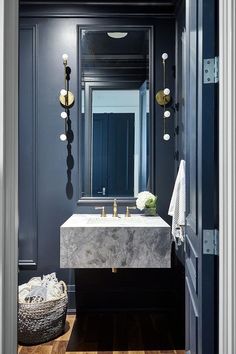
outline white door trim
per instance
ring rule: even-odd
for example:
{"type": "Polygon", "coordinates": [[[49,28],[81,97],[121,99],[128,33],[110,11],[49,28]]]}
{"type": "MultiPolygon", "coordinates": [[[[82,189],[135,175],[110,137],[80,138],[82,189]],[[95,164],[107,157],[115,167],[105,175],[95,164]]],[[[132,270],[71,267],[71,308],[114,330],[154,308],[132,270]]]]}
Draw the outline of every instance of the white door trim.
{"type": "Polygon", "coordinates": [[[219,233],[220,237],[219,258],[220,267],[219,272],[219,354],[232,354],[236,353],[236,92],[235,88],[236,78],[236,29],[235,25],[236,11],[236,5],[235,0],[219,0],[219,28],[220,48],[219,63],[220,67],[219,78],[219,141],[220,167],[219,171],[220,187],[219,198],[220,228],[219,233]]]}
{"type": "Polygon", "coordinates": [[[0,354],[13,354],[17,352],[17,279],[18,271],[17,267],[18,259],[18,16],[18,0],[0,0],[0,354]]]}
{"type": "MultiPolygon", "coordinates": [[[[0,354],[16,354],[17,322],[17,309],[16,305],[17,283],[17,275],[18,193],[18,79],[18,0],[0,0],[0,132],[0,344],[0,354]]],[[[219,0],[220,68],[220,78],[219,87],[220,91],[219,138],[220,167],[219,171],[220,185],[220,253],[219,257],[220,263],[220,273],[219,286],[220,290],[219,307],[220,320],[219,327],[219,354],[236,354],[236,93],[235,89],[236,75],[236,32],[235,28],[236,8],[235,0],[219,0]]]]}

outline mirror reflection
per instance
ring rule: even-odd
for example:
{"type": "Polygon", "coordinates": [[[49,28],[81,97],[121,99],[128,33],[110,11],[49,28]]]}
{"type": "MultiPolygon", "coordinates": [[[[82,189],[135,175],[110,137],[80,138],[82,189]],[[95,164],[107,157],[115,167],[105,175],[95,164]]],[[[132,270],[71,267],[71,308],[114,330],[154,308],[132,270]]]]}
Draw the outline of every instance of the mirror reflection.
{"type": "Polygon", "coordinates": [[[149,29],[140,28],[129,30],[90,30],[85,29],[81,30],[80,57],[81,87],[82,97],[80,130],[81,128],[81,139],[80,158],[82,162],[83,178],[83,197],[135,197],[139,191],[148,189],[149,179],[149,130],[150,126],[149,101],[149,29]]]}

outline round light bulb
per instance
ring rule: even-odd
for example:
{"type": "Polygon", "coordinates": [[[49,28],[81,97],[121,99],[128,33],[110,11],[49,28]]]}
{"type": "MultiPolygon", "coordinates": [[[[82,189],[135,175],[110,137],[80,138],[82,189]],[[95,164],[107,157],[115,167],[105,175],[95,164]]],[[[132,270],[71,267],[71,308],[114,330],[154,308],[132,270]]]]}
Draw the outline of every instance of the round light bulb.
{"type": "Polygon", "coordinates": [[[168,58],[168,54],[167,53],[163,53],[162,55],[162,59],[165,60],[168,58]]]}
{"type": "Polygon", "coordinates": [[[169,88],[165,88],[164,91],[164,95],[168,96],[170,93],[170,89],[169,88]]]}
{"type": "Polygon", "coordinates": [[[64,133],[60,135],[60,140],[62,141],[66,141],[67,140],[66,133],[65,135],[64,133]]]}
{"type": "Polygon", "coordinates": [[[60,91],[60,95],[65,96],[67,95],[67,91],[64,89],[63,89],[60,91]]]}
{"type": "Polygon", "coordinates": [[[67,61],[68,59],[68,54],[64,53],[62,56],[63,61],[67,61]]]}
{"type": "Polygon", "coordinates": [[[170,135],[168,134],[164,134],[163,138],[166,142],[167,141],[170,139],[170,135]]]}
{"type": "Polygon", "coordinates": [[[61,118],[64,119],[68,118],[67,117],[67,113],[66,112],[62,112],[61,114],[61,118]]]}
{"type": "Polygon", "coordinates": [[[170,111],[169,112],[168,110],[164,112],[164,117],[166,118],[170,117],[171,114],[170,111]]]}

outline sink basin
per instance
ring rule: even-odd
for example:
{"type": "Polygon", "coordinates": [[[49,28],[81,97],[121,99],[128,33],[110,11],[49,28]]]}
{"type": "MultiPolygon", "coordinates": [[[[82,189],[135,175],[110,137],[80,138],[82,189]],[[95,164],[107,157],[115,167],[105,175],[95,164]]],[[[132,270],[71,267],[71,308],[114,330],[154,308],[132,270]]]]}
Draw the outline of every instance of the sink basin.
{"type": "Polygon", "coordinates": [[[140,218],[134,217],[123,217],[125,216],[117,217],[108,216],[106,217],[89,217],[87,221],[88,225],[95,225],[101,226],[99,225],[108,226],[130,226],[135,225],[137,226],[138,224],[143,226],[145,222],[145,220],[140,220],[140,218]]]}
{"type": "Polygon", "coordinates": [[[73,214],[60,228],[60,266],[63,268],[170,268],[170,262],[171,246],[170,227],[160,216],[152,217],[137,214],[130,217],[121,216],[113,218],[111,214],[106,217],[101,217],[96,214],[73,214]]]}
{"type": "Polygon", "coordinates": [[[110,217],[96,217],[88,218],[87,222],[89,226],[90,225],[104,225],[109,224],[111,226],[115,224],[120,224],[125,223],[125,219],[123,218],[113,218],[112,216],[110,217]]]}
{"type": "Polygon", "coordinates": [[[133,215],[130,217],[126,217],[122,215],[118,217],[114,217],[111,215],[107,215],[106,217],[102,217],[96,214],[74,214],[61,226],[64,227],[121,227],[157,227],[155,228],[161,227],[165,227],[169,228],[169,226],[162,218],[158,216],[154,217],[148,217],[143,215],[137,214],[133,215]]]}

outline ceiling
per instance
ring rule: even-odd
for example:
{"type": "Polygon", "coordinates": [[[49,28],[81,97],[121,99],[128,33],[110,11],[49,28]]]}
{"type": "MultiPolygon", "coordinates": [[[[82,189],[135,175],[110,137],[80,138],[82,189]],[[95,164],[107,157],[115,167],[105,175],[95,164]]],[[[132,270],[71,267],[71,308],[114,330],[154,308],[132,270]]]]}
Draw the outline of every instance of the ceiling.
{"type": "Polygon", "coordinates": [[[71,9],[73,8],[82,13],[103,13],[106,8],[106,12],[108,12],[116,14],[121,13],[145,15],[173,15],[175,12],[176,5],[179,0],[156,0],[152,1],[144,0],[109,0],[111,1],[103,0],[99,1],[99,0],[45,0],[19,0],[21,7],[21,11],[30,11],[30,8],[37,6],[41,10],[46,8],[55,9],[71,9]]]}
{"type": "Polygon", "coordinates": [[[45,4],[52,5],[56,4],[61,5],[69,5],[98,6],[100,7],[105,6],[122,7],[126,6],[135,8],[146,8],[144,7],[161,8],[175,8],[176,4],[178,0],[156,0],[152,1],[138,0],[128,0],[124,1],[120,0],[101,1],[95,0],[96,1],[86,0],[31,0],[19,0],[20,4],[25,5],[41,5],[45,4]]]}
{"type": "Polygon", "coordinates": [[[128,29],[126,32],[127,34],[124,38],[118,39],[111,38],[105,30],[87,30],[82,34],[81,43],[81,68],[82,76],[84,81],[93,79],[95,82],[99,79],[113,82],[117,78],[122,79],[122,81],[134,81],[143,82],[148,78],[149,66],[149,35],[148,31],[143,29],[137,30],[128,29]]]}
{"type": "Polygon", "coordinates": [[[77,4],[92,5],[102,5],[100,6],[109,5],[122,6],[126,5],[139,6],[174,6],[177,0],[158,0],[150,1],[138,0],[116,1],[118,0],[110,1],[105,1],[77,0],[47,0],[20,0],[20,3],[26,3],[30,4],[37,3],[51,3],[70,4],[74,4],[79,3],[77,4]]]}

